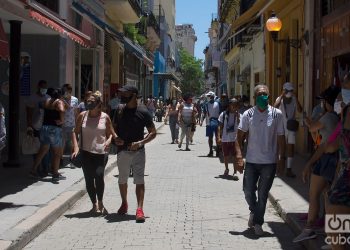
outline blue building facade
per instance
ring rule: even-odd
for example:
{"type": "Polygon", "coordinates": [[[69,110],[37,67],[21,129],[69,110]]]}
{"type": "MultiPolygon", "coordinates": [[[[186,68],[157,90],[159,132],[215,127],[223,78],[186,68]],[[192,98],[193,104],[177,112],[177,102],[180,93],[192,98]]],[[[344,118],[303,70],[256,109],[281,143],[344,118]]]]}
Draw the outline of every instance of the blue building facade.
{"type": "MultiPolygon", "coordinates": [[[[154,66],[154,73],[164,73],[166,69],[165,59],[164,58],[162,54],[157,50],[154,54],[155,59],[154,66]]],[[[164,98],[164,88],[165,88],[163,79],[156,76],[154,76],[153,87],[153,96],[157,98],[160,96],[163,96],[164,98]]]]}

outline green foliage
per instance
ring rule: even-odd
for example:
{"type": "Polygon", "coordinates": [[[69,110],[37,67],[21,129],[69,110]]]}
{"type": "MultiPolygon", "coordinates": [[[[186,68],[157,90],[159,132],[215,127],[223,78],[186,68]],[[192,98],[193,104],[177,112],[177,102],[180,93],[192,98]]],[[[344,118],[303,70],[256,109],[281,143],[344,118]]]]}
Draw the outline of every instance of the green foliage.
{"type": "Polygon", "coordinates": [[[139,35],[139,30],[140,29],[136,28],[135,24],[124,24],[124,32],[125,36],[132,40],[132,41],[137,43],[141,45],[142,46],[146,44],[147,43],[147,39],[144,35],[140,34],[139,35]]]}
{"type": "Polygon", "coordinates": [[[195,58],[182,48],[180,50],[180,66],[182,78],[181,84],[181,88],[183,93],[190,93],[195,95],[199,95],[203,92],[204,88],[204,74],[202,66],[203,66],[203,60],[195,58]]]}

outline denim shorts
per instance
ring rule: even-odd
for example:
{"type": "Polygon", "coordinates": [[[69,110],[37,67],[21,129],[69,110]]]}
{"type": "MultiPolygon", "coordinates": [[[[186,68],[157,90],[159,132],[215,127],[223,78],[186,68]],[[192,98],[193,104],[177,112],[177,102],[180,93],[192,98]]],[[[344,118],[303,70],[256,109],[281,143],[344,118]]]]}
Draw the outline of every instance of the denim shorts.
{"type": "Polygon", "coordinates": [[[40,131],[40,140],[41,144],[45,145],[49,145],[53,147],[62,147],[63,145],[62,128],[60,127],[48,125],[43,125],[40,131]]]}
{"type": "Polygon", "coordinates": [[[330,184],[333,181],[336,171],[338,159],[338,153],[336,152],[334,153],[324,153],[314,166],[313,173],[314,174],[322,177],[328,181],[330,184]]]}

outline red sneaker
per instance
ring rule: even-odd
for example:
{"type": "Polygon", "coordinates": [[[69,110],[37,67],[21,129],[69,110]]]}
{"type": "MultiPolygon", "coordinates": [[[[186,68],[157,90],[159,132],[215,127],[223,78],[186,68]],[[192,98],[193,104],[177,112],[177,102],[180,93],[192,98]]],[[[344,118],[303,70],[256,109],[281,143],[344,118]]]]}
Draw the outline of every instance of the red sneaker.
{"type": "Polygon", "coordinates": [[[145,218],[144,213],[142,209],[143,208],[138,208],[136,211],[136,221],[137,223],[141,223],[145,222],[145,218]]]}
{"type": "Polygon", "coordinates": [[[122,203],[117,213],[120,215],[123,215],[127,213],[128,209],[128,204],[126,203],[122,203]]]}

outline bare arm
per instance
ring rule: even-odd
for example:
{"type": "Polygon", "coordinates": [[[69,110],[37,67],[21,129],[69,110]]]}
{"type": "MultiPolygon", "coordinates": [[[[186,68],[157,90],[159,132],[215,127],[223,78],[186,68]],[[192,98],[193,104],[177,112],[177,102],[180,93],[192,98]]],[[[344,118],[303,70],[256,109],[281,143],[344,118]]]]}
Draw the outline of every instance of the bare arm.
{"type": "Polygon", "coordinates": [[[279,159],[277,159],[278,164],[277,165],[277,172],[280,176],[283,173],[285,165],[285,136],[283,135],[278,135],[277,139],[278,153],[279,159]]]}
{"type": "Polygon", "coordinates": [[[151,127],[147,127],[148,133],[145,138],[137,142],[133,142],[131,145],[131,150],[136,150],[138,149],[147,143],[153,140],[156,136],[156,129],[154,124],[152,122],[152,126],[151,127]]]}
{"type": "Polygon", "coordinates": [[[303,109],[298,99],[297,100],[297,111],[300,113],[302,113],[303,109]]]}
{"type": "Polygon", "coordinates": [[[83,118],[86,113],[86,111],[84,111],[79,114],[76,121],[75,127],[72,134],[72,139],[73,147],[74,153],[73,151],[72,157],[76,157],[74,156],[78,153],[79,149],[77,137],[79,134],[80,136],[82,124],[83,118]]]}
{"type": "Polygon", "coordinates": [[[274,104],[275,109],[276,108],[279,108],[281,104],[282,99],[285,93],[284,90],[283,90],[281,94],[276,100],[274,104]]]}

